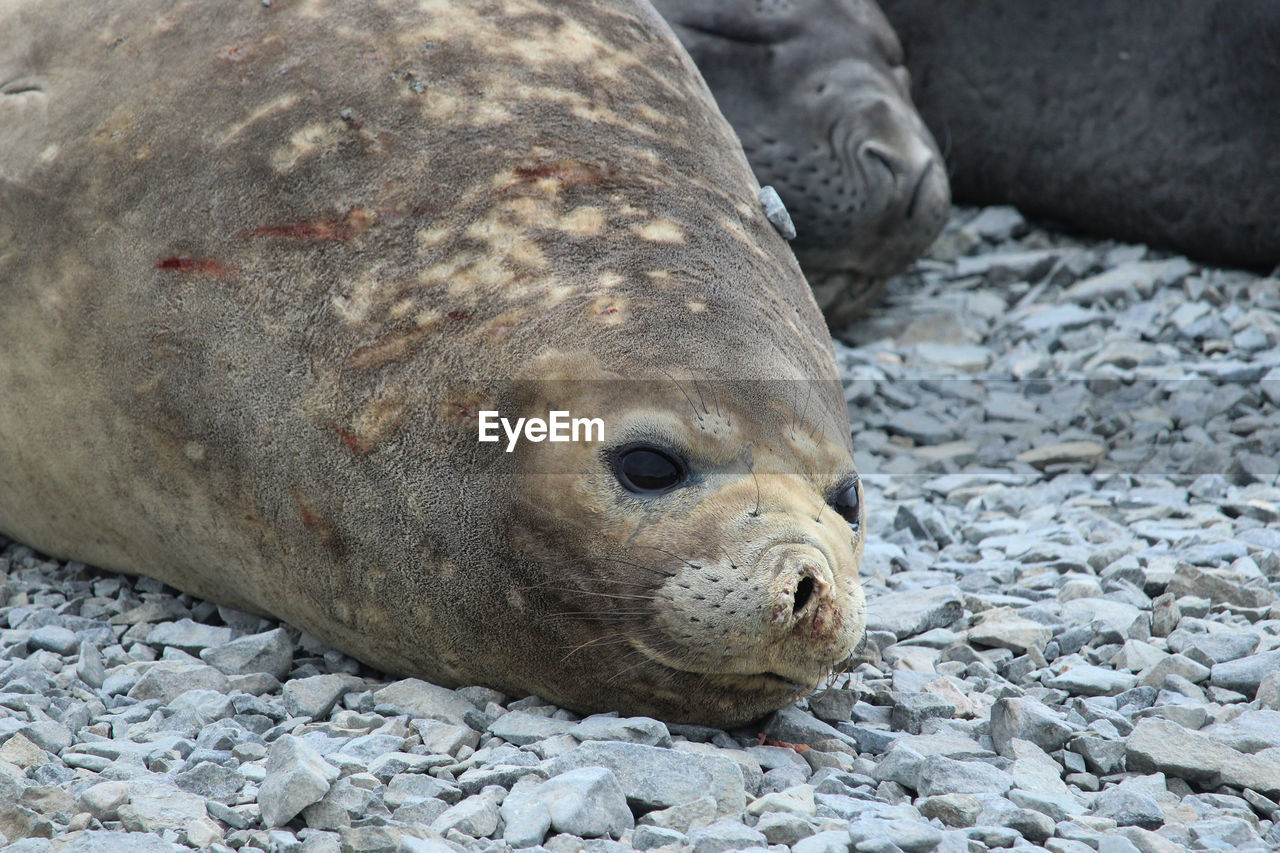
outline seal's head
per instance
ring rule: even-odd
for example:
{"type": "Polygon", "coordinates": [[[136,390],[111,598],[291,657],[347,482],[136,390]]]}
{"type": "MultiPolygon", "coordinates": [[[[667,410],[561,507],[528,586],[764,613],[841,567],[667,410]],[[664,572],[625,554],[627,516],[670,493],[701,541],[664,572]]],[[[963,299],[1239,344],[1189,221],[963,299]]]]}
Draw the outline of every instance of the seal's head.
{"type": "Polygon", "coordinates": [[[856,316],[873,284],[902,270],[926,248],[944,224],[950,202],[949,183],[937,145],[912,104],[909,77],[899,41],[881,11],[869,0],[717,0],[713,3],[666,0],[657,3],[696,62],[737,134],[761,183],[774,185],[790,211],[798,232],[793,247],[830,322],[837,324],[856,316]]]}
{"type": "Polygon", "coordinates": [[[858,579],[864,521],[859,478],[831,407],[844,405],[839,383],[778,380],[712,381],[673,372],[666,378],[542,382],[531,411],[605,412],[603,442],[521,444],[510,533],[528,562],[522,599],[544,621],[546,644],[536,650],[540,671],[553,674],[541,692],[573,707],[606,709],[621,685],[640,702],[639,711],[669,719],[743,723],[797,699],[817,686],[846,660],[864,635],[865,605],[858,579]],[[585,664],[592,678],[573,677],[585,664]]]}

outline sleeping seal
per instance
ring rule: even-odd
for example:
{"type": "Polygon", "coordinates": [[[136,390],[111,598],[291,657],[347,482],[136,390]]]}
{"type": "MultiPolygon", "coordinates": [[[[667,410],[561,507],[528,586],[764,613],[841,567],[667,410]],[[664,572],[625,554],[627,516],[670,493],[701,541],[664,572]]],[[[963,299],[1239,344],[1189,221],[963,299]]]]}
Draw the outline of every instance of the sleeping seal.
{"type": "Polygon", "coordinates": [[[610,709],[718,725],[739,724],[796,700],[848,657],[865,627],[858,577],[864,518],[843,396],[824,320],[788,247],[764,218],[748,163],[690,60],[650,6],[626,0],[540,0],[239,4],[9,0],[1,4],[0,221],[0,531],[49,553],[157,578],[199,596],[279,617],[384,670],[453,685],[479,682],[511,694],[536,693],[582,713],[610,709]],[[557,411],[601,422],[595,440],[480,442],[480,417],[544,417],[557,411]]]}
{"type": "Polygon", "coordinates": [[[1276,48],[1280,41],[1280,4],[1201,0],[1051,4],[1013,0],[881,0],[885,12],[906,44],[917,104],[935,134],[945,140],[956,198],[968,204],[1014,204],[1030,215],[1048,218],[1096,235],[1165,247],[1216,265],[1242,266],[1268,272],[1280,264],[1280,78],[1276,48]]]}
{"type": "Polygon", "coordinates": [[[657,0],[656,7],[665,15],[699,67],[725,115],[735,129],[760,183],[774,185],[795,221],[797,235],[792,247],[833,329],[858,318],[873,303],[889,277],[902,271],[928,247],[946,222],[950,207],[949,181],[936,143],[911,101],[910,82],[897,36],[872,0],[657,0]]]}

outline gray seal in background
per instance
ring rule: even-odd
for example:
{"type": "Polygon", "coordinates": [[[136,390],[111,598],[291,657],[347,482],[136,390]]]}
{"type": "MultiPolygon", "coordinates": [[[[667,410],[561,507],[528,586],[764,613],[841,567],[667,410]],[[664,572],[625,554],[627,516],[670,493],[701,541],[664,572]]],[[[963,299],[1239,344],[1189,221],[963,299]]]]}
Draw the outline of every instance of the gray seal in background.
{"type": "Polygon", "coordinates": [[[932,242],[948,216],[950,197],[947,176],[935,141],[912,104],[909,77],[897,37],[876,5],[866,0],[656,0],[655,4],[691,54],[736,133],[761,184],[774,186],[794,221],[797,236],[791,245],[833,329],[859,317],[881,291],[885,278],[903,270],[932,242]]]}
{"type": "Polygon", "coordinates": [[[1280,3],[1275,0],[1081,0],[1069,3],[1016,0],[883,0],[882,6],[905,44],[918,107],[946,150],[955,196],[967,204],[1013,204],[1029,215],[1048,218],[1095,235],[1163,247],[1214,264],[1270,270],[1280,264],[1280,3]]]}

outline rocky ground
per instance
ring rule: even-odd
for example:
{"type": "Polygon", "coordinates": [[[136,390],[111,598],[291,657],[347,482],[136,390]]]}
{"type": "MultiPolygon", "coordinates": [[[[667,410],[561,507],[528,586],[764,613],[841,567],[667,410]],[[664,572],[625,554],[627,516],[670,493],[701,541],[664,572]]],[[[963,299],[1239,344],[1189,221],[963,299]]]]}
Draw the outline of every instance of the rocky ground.
{"type": "Polygon", "coordinates": [[[870,513],[863,575],[870,602],[870,635],[859,666],[820,695],[749,730],[733,732],[606,716],[583,719],[535,699],[385,679],[290,628],[189,598],[157,583],[57,562],[0,539],[0,829],[9,850],[473,851],[541,846],[556,852],[670,848],[705,853],[766,847],[779,853],[960,853],[1000,848],[1076,853],[1278,850],[1280,838],[1280,280],[1206,268],[1134,246],[1078,241],[1030,227],[1011,209],[959,211],[929,257],[895,284],[881,314],[849,332],[840,352],[870,513]]]}

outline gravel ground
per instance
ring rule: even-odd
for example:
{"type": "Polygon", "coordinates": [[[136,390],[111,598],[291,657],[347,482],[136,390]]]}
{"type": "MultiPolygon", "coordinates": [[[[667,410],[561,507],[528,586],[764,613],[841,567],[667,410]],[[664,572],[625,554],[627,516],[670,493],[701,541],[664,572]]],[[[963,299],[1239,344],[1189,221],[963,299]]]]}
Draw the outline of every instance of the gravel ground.
{"type": "Polygon", "coordinates": [[[54,560],[0,539],[0,829],[9,850],[433,851],[542,847],[555,852],[669,848],[704,853],[766,847],[778,853],[963,853],[1000,848],[1076,853],[1280,850],[1280,340],[1280,281],[1201,266],[1134,246],[1078,241],[1031,227],[1011,209],[960,210],[927,259],[894,284],[887,307],[840,346],[870,515],[864,578],[870,605],[869,639],[858,666],[822,694],[749,730],[730,732],[603,715],[584,719],[535,699],[386,679],[288,627],[196,600],[148,579],[130,579],[54,560]]]}

